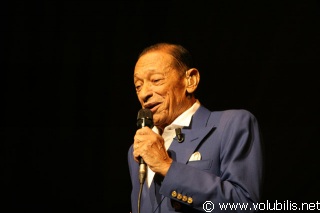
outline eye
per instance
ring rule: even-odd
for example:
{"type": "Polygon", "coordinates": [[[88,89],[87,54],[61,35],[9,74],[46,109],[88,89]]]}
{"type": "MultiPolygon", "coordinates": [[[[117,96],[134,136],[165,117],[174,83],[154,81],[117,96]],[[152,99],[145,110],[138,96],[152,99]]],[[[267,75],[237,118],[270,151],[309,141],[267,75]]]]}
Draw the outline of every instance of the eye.
{"type": "Polygon", "coordinates": [[[162,79],[154,79],[151,81],[155,83],[160,81],[162,79]]]}
{"type": "Polygon", "coordinates": [[[160,73],[160,74],[158,73],[156,73],[150,76],[150,82],[151,80],[152,84],[157,85],[162,82],[163,78],[164,80],[164,75],[160,73]]]}
{"type": "Polygon", "coordinates": [[[154,77],[156,78],[152,78],[151,81],[154,85],[160,85],[161,83],[162,81],[163,83],[164,78],[162,77],[154,77]]]}
{"type": "Polygon", "coordinates": [[[136,84],[135,87],[135,88],[138,93],[141,89],[141,84],[136,84]]]}

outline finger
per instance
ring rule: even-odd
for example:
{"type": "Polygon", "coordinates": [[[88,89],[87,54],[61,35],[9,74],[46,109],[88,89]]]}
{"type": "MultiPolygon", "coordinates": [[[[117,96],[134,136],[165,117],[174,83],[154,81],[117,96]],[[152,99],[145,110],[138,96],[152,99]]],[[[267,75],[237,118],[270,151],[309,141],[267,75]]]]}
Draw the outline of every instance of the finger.
{"type": "Polygon", "coordinates": [[[136,162],[139,162],[140,155],[139,152],[135,151],[137,150],[135,148],[133,151],[133,157],[136,162]]]}
{"type": "Polygon", "coordinates": [[[144,127],[140,129],[137,130],[136,134],[139,135],[145,135],[150,134],[150,131],[152,131],[149,127],[145,126],[147,127],[144,127]]]}
{"type": "Polygon", "coordinates": [[[160,150],[164,148],[162,144],[158,146],[159,151],[160,150]]]}
{"type": "Polygon", "coordinates": [[[134,139],[134,144],[138,144],[142,141],[136,137],[134,139]]]}

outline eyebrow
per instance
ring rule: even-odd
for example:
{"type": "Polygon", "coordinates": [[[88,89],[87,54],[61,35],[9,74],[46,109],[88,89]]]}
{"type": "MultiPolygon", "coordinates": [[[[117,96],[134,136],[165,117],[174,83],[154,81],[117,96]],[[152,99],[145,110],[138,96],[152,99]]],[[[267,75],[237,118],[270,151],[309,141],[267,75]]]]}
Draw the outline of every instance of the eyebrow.
{"type": "MultiPolygon", "coordinates": [[[[149,69],[151,70],[146,70],[148,71],[147,76],[149,76],[155,74],[164,74],[164,72],[158,71],[154,69],[149,69]]],[[[134,73],[134,77],[137,78],[139,78],[137,73],[134,73]]],[[[167,72],[166,70],[165,73],[167,72]]]]}

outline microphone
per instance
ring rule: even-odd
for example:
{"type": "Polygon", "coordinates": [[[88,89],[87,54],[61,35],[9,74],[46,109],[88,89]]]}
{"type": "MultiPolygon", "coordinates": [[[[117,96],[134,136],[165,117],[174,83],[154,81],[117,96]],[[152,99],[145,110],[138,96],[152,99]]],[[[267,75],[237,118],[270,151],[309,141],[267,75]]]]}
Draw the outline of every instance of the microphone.
{"type": "Polygon", "coordinates": [[[176,135],[179,143],[182,143],[184,140],[184,135],[181,131],[181,128],[177,128],[176,130],[175,128],[176,135]]]}
{"type": "MultiPolygon", "coordinates": [[[[137,126],[139,129],[143,127],[147,126],[150,128],[152,128],[154,126],[153,121],[153,115],[150,109],[144,108],[146,109],[141,109],[138,111],[137,120],[137,126]]],[[[143,184],[145,180],[146,174],[146,165],[143,159],[143,158],[140,157],[139,162],[139,178],[140,184],[143,184]]]]}

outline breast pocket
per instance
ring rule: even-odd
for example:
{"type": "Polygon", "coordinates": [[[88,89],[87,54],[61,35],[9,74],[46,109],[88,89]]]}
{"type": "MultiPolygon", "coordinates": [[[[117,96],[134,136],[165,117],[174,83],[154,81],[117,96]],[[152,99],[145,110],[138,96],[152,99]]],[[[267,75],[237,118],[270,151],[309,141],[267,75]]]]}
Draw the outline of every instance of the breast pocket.
{"type": "Polygon", "coordinates": [[[186,164],[192,166],[196,168],[198,168],[202,170],[210,170],[210,169],[212,165],[212,160],[200,160],[196,161],[190,161],[186,164]]]}

